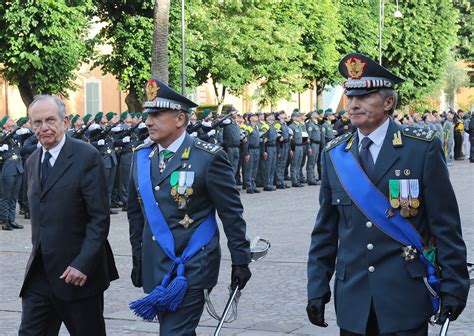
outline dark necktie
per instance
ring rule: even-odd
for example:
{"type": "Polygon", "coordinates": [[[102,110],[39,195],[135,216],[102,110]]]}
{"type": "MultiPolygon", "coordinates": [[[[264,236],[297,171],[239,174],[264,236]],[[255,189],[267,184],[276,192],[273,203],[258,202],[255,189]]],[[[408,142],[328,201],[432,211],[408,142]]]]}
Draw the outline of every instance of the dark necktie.
{"type": "Polygon", "coordinates": [[[360,160],[362,167],[370,179],[371,177],[373,172],[374,166],[374,161],[369,149],[373,142],[369,137],[366,137],[362,139],[361,144],[361,149],[359,153],[360,160]]]}
{"type": "Polygon", "coordinates": [[[43,188],[44,186],[46,181],[49,175],[51,168],[50,159],[52,156],[50,152],[48,151],[46,151],[44,157],[44,159],[41,165],[41,184],[43,188]]]}

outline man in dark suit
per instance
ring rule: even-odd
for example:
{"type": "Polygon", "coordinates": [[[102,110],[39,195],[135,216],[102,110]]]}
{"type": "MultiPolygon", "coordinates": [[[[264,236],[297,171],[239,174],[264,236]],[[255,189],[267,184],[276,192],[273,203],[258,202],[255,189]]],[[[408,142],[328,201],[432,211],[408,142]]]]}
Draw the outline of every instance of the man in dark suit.
{"type": "Polygon", "coordinates": [[[103,293],[108,287],[111,281],[118,278],[111,249],[107,241],[110,219],[104,164],[99,152],[90,145],[78,140],[71,139],[65,135],[68,122],[63,101],[53,96],[43,95],[37,96],[28,108],[31,124],[41,146],[31,155],[26,164],[32,232],[32,252],[27,265],[25,279],[20,293],[23,309],[19,335],[48,335],[57,334],[62,320],[71,335],[105,335],[105,326],[103,316],[103,293]]]}
{"type": "Polygon", "coordinates": [[[154,294],[136,301],[146,304],[152,309],[159,308],[150,315],[143,314],[137,302],[130,304],[136,314],[148,320],[158,317],[160,324],[160,335],[194,335],[204,308],[204,289],[212,289],[217,283],[220,261],[219,231],[215,222],[215,210],[220,215],[227,238],[232,261],[231,283],[233,287],[238,286],[242,289],[250,278],[250,249],[246,234],[246,224],[242,216],[243,209],[235,182],[234,171],[221,147],[198,140],[187,134],[188,109],[197,105],[157,80],[151,80],[147,85],[147,100],[144,105],[148,117],[146,121],[152,143],[139,147],[134,152],[127,210],[130,226],[130,237],[133,259],[132,281],[135,286],[143,288],[145,292],[154,294]],[[173,307],[165,302],[163,292],[176,303],[173,307]],[[194,253],[188,254],[189,249],[194,249],[194,253]],[[179,294],[185,296],[182,300],[178,298],[179,294]],[[178,286],[182,290],[174,291],[178,286]],[[202,232],[198,237],[195,232],[202,232]]]}
{"type": "Polygon", "coordinates": [[[427,335],[429,318],[437,312],[441,297],[439,323],[443,323],[448,316],[452,322],[459,316],[465,305],[469,288],[469,280],[466,265],[466,248],[462,238],[459,212],[454,192],[450,182],[441,144],[434,131],[399,126],[390,118],[397,104],[397,94],[393,86],[404,81],[366,56],[351,53],[340,61],[339,70],[347,80],[344,84],[348,101],[347,107],[352,123],[358,130],[353,133],[348,133],[328,143],[323,151],[320,208],[312,234],[308,265],[308,318],[314,324],[325,328],[324,310],[331,297],[329,281],[336,270],[334,297],[337,319],[342,335],[365,335],[416,336],[427,335]]]}

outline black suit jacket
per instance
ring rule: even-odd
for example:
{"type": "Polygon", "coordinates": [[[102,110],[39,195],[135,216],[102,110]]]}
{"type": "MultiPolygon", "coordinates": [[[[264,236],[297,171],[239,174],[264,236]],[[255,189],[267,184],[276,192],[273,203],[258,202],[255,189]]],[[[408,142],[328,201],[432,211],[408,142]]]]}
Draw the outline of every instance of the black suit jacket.
{"type": "Polygon", "coordinates": [[[20,295],[21,296],[32,269],[32,264],[39,251],[42,255],[43,267],[54,294],[62,300],[75,300],[95,295],[104,291],[111,281],[118,278],[113,256],[107,237],[110,223],[109,206],[104,165],[101,155],[93,146],[66,136],[65,142],[43,188],[41,188],[40,172],[42,149],[37,149],[26,162],[26,170],[28,185],[28,198],[30,207],[33,249],[26,269],[25,280],[20,295]],[[82,287],[67,284],[59,278],[69,265],[77,269],[88,276],[86,284],[82,287]]]}

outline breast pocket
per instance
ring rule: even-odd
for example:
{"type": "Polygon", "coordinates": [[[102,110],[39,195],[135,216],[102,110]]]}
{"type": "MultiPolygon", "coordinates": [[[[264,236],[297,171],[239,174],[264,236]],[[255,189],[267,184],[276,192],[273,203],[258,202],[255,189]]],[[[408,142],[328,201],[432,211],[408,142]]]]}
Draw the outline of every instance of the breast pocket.
{"type": "Polygon", "coordinates": [[[337,206],[341,221],[342,219],[346,228],[350,228],[352,225],[351,221],[352,221],[351,215],[352,211],[352,201],[345,191],[332,191],[332,205],[337,206]]]}

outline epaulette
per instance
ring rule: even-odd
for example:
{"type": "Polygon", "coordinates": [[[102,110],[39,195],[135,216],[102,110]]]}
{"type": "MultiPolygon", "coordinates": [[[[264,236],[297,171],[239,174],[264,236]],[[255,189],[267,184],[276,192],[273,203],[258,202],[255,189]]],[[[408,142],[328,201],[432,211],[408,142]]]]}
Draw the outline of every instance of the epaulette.
{"type": "Polygon", "coordinates": [[[325,150],[328,151],[340,144],[347,141],[352,137],[352,133],[350,133],[348,132],[332,140],[328,143],[326,145],[325,150]]]}
{"type": "Polygon", "coordinates": [[[404,127],[402,131],[405,136],[416,139],[430,142],[431,141],[436,137],[436,131],[429,129],[420,128],[408,127],[404,127]]]}
{"type": "Polygon", "coordinates": [[[275,123],[274,126],[276,130],[280,130],[282,126],[280,123],[275,123]]]}
{"type": "Polygon", "coordinates": [[[153,142],[146,142],[148,143],[143,143],[137,146],[132,149],[134,151],[138,151],[138,150],[152,146],[155,143],[153,142]]]}
{"type": "Polygon", "coordinates": [[[203,150],[212,154],[216,154],[223,148],[217,145],[213,144],[200,140],[199,140],[195,142],[195,147],[199,149],[203,150]]]}

